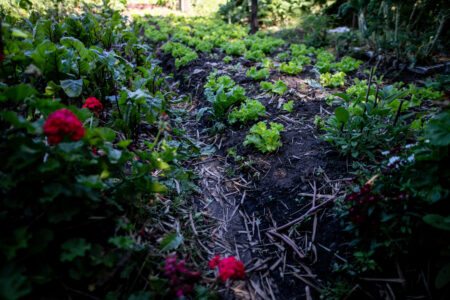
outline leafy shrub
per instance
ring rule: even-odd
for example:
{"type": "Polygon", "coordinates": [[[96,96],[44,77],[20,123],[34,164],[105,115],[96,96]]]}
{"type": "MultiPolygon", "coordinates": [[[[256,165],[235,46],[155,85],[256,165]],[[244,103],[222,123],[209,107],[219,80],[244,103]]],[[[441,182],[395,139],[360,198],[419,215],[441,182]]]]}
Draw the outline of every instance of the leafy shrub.
{"type": "Polygon", "coordinates": [[[329,73],[325,73],[320,75],[320,83],[325,87],[341,87],[345,85],[345,78],[346,74],[343,72],[338,72],[333,74],[329,73]]]}
{"type": "Polygon", "coordinates": [[[269,78],[270,73],[268,68],[263,68],[259,70],[256,69],[256,67],[252,67],[246,72],[246,76],[253,79],[258,81],[269,78]]]}
{"type": "Polygon", "coordinates": [[[299,25],[305,33],[304,40],[305,44],[314,47],[320,47],[325,46],[328,42],[328,36],[327,31],[330,24],[330,17],[324,14],[318,15],[320,14],[308,14],[306,17],[302,18],[299,25]]]}
{"type": "Polygon", "coordinates": [[[230,77],[226,75],[217,77],[215,73],[209,74],[208,80],[204,87],[207,100],[212,104],[213,114],[215,118],[220,119],[225,118],[227,110],[233,106],[233,105],[246,99],[245,93],[245,89],[237,85],[230,77]]]}
{"type": "Polygon", "coordinates": [[[245,123],[249,121],[254,121],[266,114],[266,109],[264,105],[260,101],[247,99],[244,103],[242,103],[239,109],[236,108],[229,113],[228,120],[230,124],[233,124],[239,122],[245,123]]]}
{"type": "Polygon", "coordinates": [[[273,122],[270,122],[270,130],[267,126],[265,122],[259,122],[252,126],[249,133],[246,137],[244,142],[244,146],[250,145],[254,145],[257,149],[263,153],[272,152],[276,150],[283,145],[280,140],[280,133],[284,130],[284,126],[281,124],[273,122]]]}
{"type": "Polygon", "coordinates": [[[273,93],[277,94],[281,96],[285,94],[286,93],[288,88],[286,84],[281,80],[278,80],[274,83],[264,81],[260,83],[260,87],[264,90],[273,93]]]}
{"type": "Polygon", "coordinates": [[[376,158],[376,150],[380,151],[389,147],[394,139],[400,146],[412,134],[407,123],[400,116],[400,108],[402,104],[395,105],[393,110],[392,103],[400,103],[405,102],[406,91],[397,90],[393,90],[388,86],[380,90],[376,99],[376,89],[371,85],[367,98],[360,93],[352,96],[345,93],[337,94],[344,101],[335,110],[335,114],[326,121],[325,131],[326,129],[325,139],[338,147],[341,152],[346,155],[351,155],[356,158],[363,158],[373,160],[376,158]]]}
{"type": "Polygon", "coordinates": [[[434,290],[439,294],[450,282],[444,274],[448,266],[447,240],[450,229],[448,225],[448,220],[450,213],[449,206],[444,204],[450,194],[449,170],[446,166],[449,160],[448,152],[450,144],[450,111],[445,111],[436,115],[425,125],[423,133],[415,144],[410,144],[404,147],[398,147],[386,152],[378,174],[363,185],[354,187],[353,192],[346,196],[339,213],[352,239],[351,243],[363,251],[369,251],[375,260],[396,259],[400,254],[406,258],[417,257],[417,252],[425,257],[434,271],[430,272],[434,278],[434,290]],[[404,249],[414,249],[413,253],[404,249]]]}
{"type": "MultiPolygon", "coordinates": [[[[51,138],[49,129],[43,128],[49,137],[48,144],[42,130],[43,119],[33,113],[39,111],[46,116],[61,104],[55,101],[33,97],[37,92],[26,86],[14,86],[0,91],[3,95],[8,94],[7,102],[10,108],[26,99],[29,110],[23,114],[10,110],[3,110],[0,115],[3,141],[0,147],[0,153],[9,159],[2,162],[1,204],[4,210],[0,223],[11,233],[1,238],[2,267],[9,268],[7,277],[19,279],[20,285],[10,286],[9,295],[24,295],[61,279],[75,287],[82,282],[97,282],[94,293],[105,293],[104,287],[99,280],[107,273],[113,272],[125,257],[130,271],[141,266],[141,262],[134,260],[143,254],[141,245],[127,233],[132,230],[137,230],[145,221],[133,213],[136,209],[145,210],[148,198],[154,193],[167,191],[166,187],[158,182],[158,178],[151,176],[152,172],[161,168],[167,172],[170,161],[168,154],[144,151],[138,154],[146,158],[146,162],[138,160],[136,154],[114,144],[116,136],[113,130],[106,128],[88,128],[83,139],[62,140],[51,138]],[[127,218],[134,218],[131,224],[127,218]],[[24,91],[33,94],[24,95],[24,91]]],[[[88,120],[91,114],[71,108],[84,121],[88,120]]],[[[61,291],[56,288],[42,293],[58,295],[61,291]]],[[[122,269],[110,278],[115,280],[126,271],[122,269]]]]}
{"type": "Polygon", "coordinates": [[[36,298],[49,299],[86,297],[97,298],[126,299],[144,295],[161,299],[168,297],[169,282],[163,278],[160,264],[167,251],[174,250],[181,245],[180,234],[164,237],[165,231],[154,221],[162,218],[159,194],[181,199],[181,195],[190,190],[189,173],[179,165],[190,148],[166,133],[167,127],[165,120],[173,113],[170,105],[173,95],[167,87],[161,69],[153,59],[154,54],[143,38],[134,34],[144,27],[135,23],[125,30],[125,20],[118,14],[106,10],[94,15],[89,13],[63,18],[45,18],[36,14],[31,19],[9,20],[12,26],[3,27],[6,57],[0,63],[0,102],[2,108],[0,114],[0,154],[7,158],[0,163],[0,204],[2,208],[0,225],[8,232],[0,237],[0,299],[36,298]],[[159,238],[170,246],[159,247],[159,238]],[[178,187],[180,194],[171,193],[174,186],[178,187]],[[144,125],[147,130],[143,139],[141,130],[144,125]],[[34,66],[30,72],[24,72],[30,65],[34,66]],[[146,234],[149,227],[152,237],[146,234]],[[157,131],[154,136],[148,132],[157,131]],[[173,239],[180,241],[175,245],[173,239]]]}

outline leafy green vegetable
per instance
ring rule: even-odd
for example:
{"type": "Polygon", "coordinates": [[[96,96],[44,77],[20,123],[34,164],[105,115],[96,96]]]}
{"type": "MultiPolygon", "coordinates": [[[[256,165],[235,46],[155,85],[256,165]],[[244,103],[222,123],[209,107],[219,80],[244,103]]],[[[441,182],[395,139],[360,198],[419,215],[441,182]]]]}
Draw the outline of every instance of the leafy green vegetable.
{"type": "Polygon", "coordinates": [[[284,130],[284,126],[281,124],[273,122],[270,123],[270,128],[268,128],[265,122],[259,122],[251,127],[249,133],[246,137],[244,142],[244,146],[250,145],[254,145],[257,149],[263,153],[272,152],[276,150],[283,145],[280,140],[280,133],[284,130]]]}
{"type": "Polygon", "coordinates": [[[264,90],[280,95],[280,96],[285,94],[287,90],[288,89],[286,84],[281,80],[278,80],[274,83],[264,81],[260,83],[260,87],[264,90]]]}
{"type": "Polygon", "coordinates": [[[285,111],[289,112],[290,114],[293,110],[294,108],[294,102],[295,101],[291,100],[287,102],[282,105],[282,109],[285,111]]]}
{"type": "Polygon", "coordinates": [[[254,61],[261,61],[266,57],[263,51],[261,50],[250,50],[246,52],[245,53],[244,57],[249,60],[254,61]]]}
{"type": "Polygon", "coordinates": [[[208,100],[213,106],[213,113],[215,118],[220,119],[224,119],[229,108],[233,106],[233,105],[246,99],[245,93],[245,89],[237,85],[230,77],[226,75],[218,77],[217,78],[215,73],[212,73],[208,78],[208,80],[204,87],[205,87],[205,94],[208,100]]]}
{"type": "Polygon", "coordinates": [[[244,103],[242,103],[239,109],[235,108],[229,115],[228,120],[230,124],[235,124],[233,123],[240,122],[245,123],[249,121],[253,121],[258,119],[266,114],[266,109],[264,105],[260,101],[247,99],[244,103]]]}
{"type": "Polygon", "coordinates": [[[198,58],[198,56],[196,52],[190,48],[180,43],[174,42],[167,42],[167,43],[163,45],[162,50],[166,53],[171,53],[172,56],[176,58],[175,61],[175,65],[177,69],[187,65],[198,58]]]}
{"type": "Polygon", "coordinates": [[[362,63],[362,61],[354,59],[354,58],[348,56],[344,56],[339,62],[333,64],[333,68],[339,71],[346,73],[353,72],[351,71],[357,70],[362,63]]]}
{"type": "Polygon", "coordinates": [[[295,75],[301,73],[303,70],[303,66],[294,61],[290,61],[289,63],[282,63],[280,66],[280,72],[285,73],[291,75],[295,75]]]}
{"type": "Polygon", "coordinates": [[[345,78],[346,74],[343,72],[338,72],[334,74],[329,73],[325,73],[320,75],[320,83],[325,87],[340,87],[345,85],[345,78]]]}
{"type": "Polygon", "coordinates": [[[230,42],[225,44],[223,48],[226,54],[228,55],[239,56],[246,52],[246,47],[244,42],[240,41],[235,41],[237,42],[230,42]]]}
{"type": "Polygon", "coordinates": [[[256,67],[252,67],[246,72],[246,76],[253,79],[258,81],[261,80],[269,78],[270,73],[269,69],[265,68],[263,68],[259,70],[256,69],[256,67]]]}

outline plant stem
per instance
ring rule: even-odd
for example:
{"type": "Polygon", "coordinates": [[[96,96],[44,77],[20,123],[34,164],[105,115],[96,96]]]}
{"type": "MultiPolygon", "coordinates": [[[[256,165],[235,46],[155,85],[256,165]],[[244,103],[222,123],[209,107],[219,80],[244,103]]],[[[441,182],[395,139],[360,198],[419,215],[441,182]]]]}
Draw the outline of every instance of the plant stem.
{"type": "Polygon", "coordinates": [[[393,126],[396,126],[398,120],[401,112],[402,106],[404,102],[404,100],[401,100],[400,104],[396,113],[396,115],[394,121],[393,126]]]}

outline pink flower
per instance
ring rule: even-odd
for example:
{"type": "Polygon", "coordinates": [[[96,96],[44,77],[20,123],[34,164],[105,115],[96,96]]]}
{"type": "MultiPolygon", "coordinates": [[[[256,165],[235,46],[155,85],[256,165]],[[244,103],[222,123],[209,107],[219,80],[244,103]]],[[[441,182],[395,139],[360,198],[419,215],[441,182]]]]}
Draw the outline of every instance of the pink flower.
{"type": "Polygon", "coordinates": [[[58,144],[67,138],[73,141],[77,141],[84,137],[85,131],[81,122],[74,113],[67,109],[63,108],[56,111],[49,115],[43,126],[44,133],[47,137],[49,145],[53,145],[58,144]]]}
{"type": "Polygon", "coordinates": [[[176,295],[178,298],[182,298],[187,295],[191,294],[193,292],[195,283],[199,281],[201,277],[201,272],[192,271],[187,269],[185,260],[178,260],[176,255],[171,255],[166,258],[164,268],[164,272],[165,276],[169,279],[169,284],[171,288],[172,293],[176,295]]]}
{"type": "Polygon", "coordinates": [[[87,108],[91,111],[96,114],[99,114],[103,109],[103,104],[97,98],[93,97],[90,97],[86,99],[84,104],[83,104],[82,108],[87,108]]]}
{"type": "Polygon", "coordinates": [[[210,260],[209,265],[210,268],[214,268],[218,267],[219,274],[219,278],[224,282],[230,279],[233,280],[239,280],[245,278],[245,267],[243,263],[239,260],[238,260],[233,256],[227,257],[220,260],[220,256],[216,255],[213,259],[210,260]]]}

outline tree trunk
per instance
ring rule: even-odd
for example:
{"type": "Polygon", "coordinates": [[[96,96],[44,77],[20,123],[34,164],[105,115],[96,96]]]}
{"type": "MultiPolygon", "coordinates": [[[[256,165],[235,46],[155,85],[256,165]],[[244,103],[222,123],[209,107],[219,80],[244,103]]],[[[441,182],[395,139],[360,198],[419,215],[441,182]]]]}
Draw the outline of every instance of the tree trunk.
{"type": "Polygon", "coordinates": [[[191,8],[191,0],[179,0],[179,10],[181,10],[183,12],[188,12],[186,13],[190,12],[191,8]]]}
{"type": "Polygon", "coordinates": [[[4,50],[3,46],[2,31],[2,20],[0,17],[0,62],[1,64],[4,59],[4,50]]]}
{"type": "Polygon", "coordinates": [[[258,12],[258,1],[256,0],[251,0],[251,4],[250,21],[250,27],[251,25],[250,33],[253,34],[257,32],[258,30],[258,16],[257,18],[258,12]]]}

